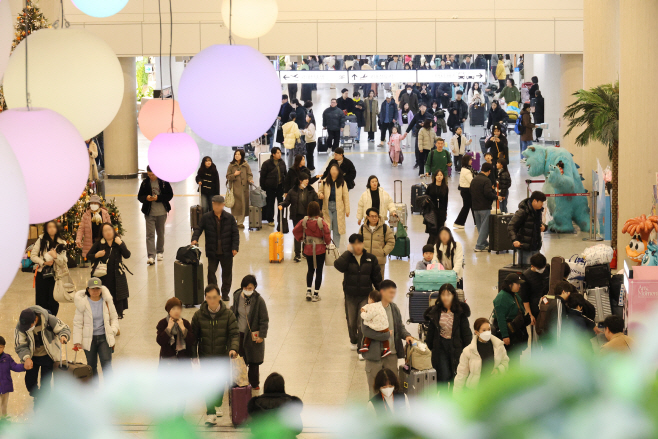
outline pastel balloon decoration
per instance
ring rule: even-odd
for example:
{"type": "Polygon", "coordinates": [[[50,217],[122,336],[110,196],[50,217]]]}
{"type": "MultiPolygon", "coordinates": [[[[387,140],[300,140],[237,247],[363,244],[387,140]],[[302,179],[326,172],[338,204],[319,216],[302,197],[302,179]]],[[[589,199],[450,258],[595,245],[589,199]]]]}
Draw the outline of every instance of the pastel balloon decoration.
{"type": "Polygon", "coordinates": [[[149,146],[148,153],[148,159],[149,165],[153,173],[157,175],[162,180],[170,182],[178,182],[186,179],[196,171],[199,165],[200,157],[198,146],[192,137],[185,133],[163,133],[156,136],[149,146]]]}
{"type": "Polygon", "coordinates": [[[229,28],[229,17],[231,22],[231,31],[236,35],[246,39],[255,39],[268,33],[272,28],[276,22],[278,14],[278,6],[276,0],[232,0],[232,5],[230,0],[223,0],[221,10],[222,18],[226,27],[229,28]]]}
{"type": "MultiPolygon", "coordinates": [[[[152,141],[159,133],[172,133],[172,99],[143,99],[138,118],[139,127],[145,137],[152,141]]],[[[173,132],[177,133],[184,132],[186,125],[185,120],[181,112],[179,103],[173,100],[173,132]]]]}
{"type": "Polygon", "coordinates": [[[3,189],[0,193],[0,206],[3,206],[3,213],[0,213],[0,229],[5,231],[2,241],[2,251],[0,251],[0,298],[4,295],[14,278],[22,258],[28,236],[29,224],[29,204],[25,180],[19,163],[10,145],[4,136],[0,133],[0,185],[3,189]]]}
{"type": "MultiPolygon", "coordinates": [[[[51,220],[63,214],[78,200],[86,185],[90,166],[88,152],[84,141],[74,126],[65,118],[52,110],[41,108],[33,108],[29,111],[25,108],[14,108],[0,113],[0,133],[4,134],[15,155],[24,176],[29,204],[29,224],[38,224],[51,220]]],[[[17,210],[10,204],[2,204],[4,210],[14,216],[17,210]]],[[[14,190],[14,186],[4,185],[5,191],[9,192],[14,190]]]]}
{"type": "Polygon", "coordinates": [[[178,96],[182,113],[187,123],[196,134],[211,143],[226,146],[236,146],[248,143],[263,135],[272,125],[278,114],[281,102],[281,83],[273,66],[266,57],[252,47],[240,45],[213,45],[203,50],[193,57],[183,72],[179,86],[178,96]],[[222,78],[215,80],[209,78],[222,78]]]}
{"type": "Polygon", "coordinates": [[[95,17],[106,17],[114,15],[121,11],[127,4],[129,0],[72,0],[74,6],[87,15],[95,17]]]}
{"type": "Polygon", "coordinates": [[[0,80],[1,80],[9,61],[14,35],[14,30],[12,21],[12,17],[9,0],[0,0],[0,80]]]}
{"type": "Polygon", "coordinates": [[[84,139],[92,138],[105,129],[115,117],[122,102],[124,91],[124,78],[121,66],[116,56],[107,43],[97,36],[82,29],[43,29],[31,34],[18,45],[11,56],[4,80],[4,93],[9,108],[26,107],[25,80],[25,45],[27,40],[29,45],[28,76],[31,106],[46,108],[56,111],[70,121],[78,130],[84,139]]]}

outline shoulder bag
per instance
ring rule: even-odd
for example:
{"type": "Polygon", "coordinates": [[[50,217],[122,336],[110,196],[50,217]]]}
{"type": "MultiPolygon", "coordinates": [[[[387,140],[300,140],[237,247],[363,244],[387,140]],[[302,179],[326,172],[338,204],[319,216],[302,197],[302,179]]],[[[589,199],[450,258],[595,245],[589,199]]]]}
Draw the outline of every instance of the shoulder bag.
{"type": "Polygon", "coordinates": [[[60,272],[56,272],[55,279],[55,284],[53,292],[53,297],[57,302],[62,303],[72,303],[74,299],[74,296],[76,289],[75,285],[70,275],[70,273],[67,267],[60,272]]]}
{"type": "Polygon", "coordinates": [[[231,208],[235,205],[235,199],[232,187],[232,183],[231,185],[227,180],[226,186],[227,188],[225,196],[225,206],[230,209],[231,208]]]}
{"type": "Polygon", "coordinates": [[[526,331],[526,328],[531,322],[530,316],[523,312],[524,308],[520,304],[517,297],[516,293],[512,293],[516,304],[518,308],[518,312],[514,319],[510,322],[507,322],[507,326],[510,333],[510,335],[514,335],[521,334],[522,336],[523,331],[526,331]]]}
{"type": "MultiPolygon", "coordinates": [[[[99,278],[104,276],[107,275],[108,270],[107,263],[108,262],[103,262],[99,260],[97,264],[91,273],[91,277],[95,277],[99,278]]],[[[107,260],[109,263],[109,259],[111,255],[112,247],[110,247],[110,249],[107,260]]]]}
{"type": "Polygon", "coordinates": [[[325,265],[328,266],[334,266],[335,261],[340,257],[340,253],[338,249],[332,240],[331,243],[326,246],[325,265]]]}

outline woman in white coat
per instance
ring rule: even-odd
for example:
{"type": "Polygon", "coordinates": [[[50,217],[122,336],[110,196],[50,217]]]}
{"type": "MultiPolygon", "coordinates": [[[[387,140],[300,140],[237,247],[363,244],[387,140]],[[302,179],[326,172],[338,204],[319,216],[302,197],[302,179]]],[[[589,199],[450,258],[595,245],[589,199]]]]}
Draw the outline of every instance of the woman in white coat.
{"type": "Polygon", "coordinates": [[[73,325],[73,333],[72,338],[75,348],[84,350],[88,365],[92,367],[92,375],[97,376],[97,367],[99,358],[104,375],[111,371],[111,362],[113,349],[115,345],[115,337],[119,332],[119,322],[117,313],[109,290],[103,286],[101,280],[97,278],[91,278],[87,283],[87,288],[76,293],[74,297],[74,303],[76,308],[73,325]]]}
{"type": "Polygon", "coordinates": [[[361,196],[358,203],[357,216],[358,225],[360,226],[363,220],[366,219],[366,212],[369,208],[374,207],[378,209],[380,213],[380,224],[382,224],[388,220],[388,216],[389,212],[393,216],[397,216],[393,200],[390,195],[379,186],[378,178],[372,174],[368,180],[366,191],[361,196]]]}
{"type": "Polygon", "coordinates": [[[452,270],[456,272],[459,285],[463,278],[464,256],[462,244],[455,241],[451,233],[450,229],[446,227],[442,227],[439,231],[437,241],[434,247],[434,257],[432,263],[441,263],[446,270],[452,270]]]}
{"type": "Polygon", "coordinates": [[[474,322],[475,336],[470,345],[463,349],[457,370],[457,374],[454,380],[454,393],[458,393],[465,387],[469,389],[476,388],[482,376],[495,375],[506,372],[509,366],[509,359],[503,341],[492,335],[489,321],[485,318],[479,318],[474,322]]]}

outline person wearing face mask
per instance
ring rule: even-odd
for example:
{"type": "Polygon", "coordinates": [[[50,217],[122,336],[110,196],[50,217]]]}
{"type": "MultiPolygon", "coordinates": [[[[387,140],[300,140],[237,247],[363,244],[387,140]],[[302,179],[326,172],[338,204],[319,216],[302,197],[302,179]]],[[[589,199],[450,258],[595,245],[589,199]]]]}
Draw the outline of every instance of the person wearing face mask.
{"type": "Polygon", "coordinates": [[[410,83],[406,85],[405,92],[400,93],[399,100],[399,108],[403,108],[405,104],[408,104],[411,111],[414,114],[418,113],[419,109],[419,100],[417,94],[413,92],[413,87],[410,83]]]}
{"type": "Polygon", "coordinates": [[[531,267],[522,272],[521,279],[524,281],[521,290],[521,295],[525,311],[531,316],[531,324],[535,326],[535,321],[539,314],[539,303],[541,298],[549,293],[550,267],[547,263],[546,257],[542,253],[537,253],[530,258],[531,267]]]}
{"type": "Polygon", "coordinates": [[[106,208],[102,207],[102,203],[100,197],[96,195],[91,195],[89,199],[89,204],[81,219],[76,236],[76,246],[82,250],[82,254],[86,255],[94,243],[101,238],[100,234],[100,230],[103,223],[111,223],[111,218],[106,208]]]}
{"type": "Polygon", "coordinates": [[[58,224],[53,220],[45,223],[43,227],[44,232],[36,241],[31,252],[30,257],[36,268],[34,280],[35,296],[35,304],[44,308],[54,315],[57,315],[59,308],[59,303],[54,299],[55,275],[68,271],[67,264],[66,241],[61,237],[58,224]]]}
{"type": "Polygon", "coordinates": [[[168,361],[173,361],[180,360],[191,364],[192,352],[192,347],[195,341],[190,322],[181,316],[183,304],[177,297],[172,297],[165,304],[166,317],[159,321],[156,327],[156,341],[160,347],[159,359],[161,364],[168,361]]]}
{"type": "Polygon", "coordinates": [[[406,394],[401,391],[397,374],[388,368],[382,368],[375,377],[374,388],[375,395],[369,401],[367,408],[370,413],[374,413],[375,417],[383,419],[389,417],[391,413],[406,414],[411,414],[408,398],[406,394]]]}
{"type": "Polygon", "coordinates": [[[257,281],[254,275],[246,275],[241,282],[241,288],[233,292],[233,304],[231,308],[237,320],[239,331],[239,343],[238,354],[243,357],[248,368],[248,379],[253,391],[257,396],[260,382],[259,367],[264,361],[265,342],[269,326],[269,315],[264,298],[256,291],[257,281]]]}
{"type": "Polygon", "coordinates": [[[509,366],[509,359],[503,342],[498,338],[492,335],[490,324],[488,319],[480,317],[474,323],[475,337],[470,344],[462,352],[457,370],[457,374],[454,381],[454,387],[453,392],[457,393],[461,391],[465,388],[474,390],[477,386],[482,376],[487,376],[500,374],[506,372],[509,366]]]}
{"type": "MultiPolygon", "coordinates": [[[[283,202],[279,204],[278,209],[281,210],[286,207],[290,206],[290,215],[294,226],[304,219],[310,203],[318,200],[318,195],[314,188],[309,185],[310,175],[304,172],[301,172],[296,186],[291,189],[287,194],[283,202]]],[[[294,245],[295,253],[294,262],[300,262],[301,258],[302,242],[295,240],[294,245]]]]}

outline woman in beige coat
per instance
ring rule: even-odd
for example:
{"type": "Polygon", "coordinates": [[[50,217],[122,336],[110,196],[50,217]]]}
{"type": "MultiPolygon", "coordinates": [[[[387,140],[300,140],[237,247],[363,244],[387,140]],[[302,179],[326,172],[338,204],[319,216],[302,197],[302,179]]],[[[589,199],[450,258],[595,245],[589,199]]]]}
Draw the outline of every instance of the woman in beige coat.
{"type": "Polygon", "coordinates": [[[96,143],[94,139],[90,139],[85,141],[88,150],[89,160],[90,164],[89,171],[88,181],[95,181],[99,179],[98,168],[97,169],[96,159],[98,156],[98,148],[96,143]]]}
{"type": "Polygon", "coordinates": [[[364,106],[365,130],[368,134],[368,141],[374,141],[376,131],[378,126],[377,122],[379,111],[379,104],[375,96],[375,90],[370,90],[368,97],[364,101],[364,106]]]}
{"type": "Polygon", "coordinates": [[[234,160],[228,165],[227,174],[228,186],[232,189],[235,201],[235,203],[231,210],[232,215],[234,216],[239,228],[244,228],[244,219],[249,216],[249,185],[254,183],[251,169],[249,165],[245,160],[244,154],[243,150],[237,149],[234,154],[234,160]]]}
{"type": "Polygon", "coordinates": [[[329,225],[333,233],[333,240],[336,247],[340,247],[341,235],[346,234],[346,222],[345,218],[350,216],[350,205],[348,187],[344,180],[343,175],[338,164],[335,161],[330,167],[328,176],[319,183],[319,199],[323,201],[322,206],[323,218],[329,225]]]}
{"type": "Polygon", "coordinates": [[[381,269],[382,277],[384,276],[384,271],[386,262],[388,256],[395,246],[395,236],[391,227],[380,221],[378,208],[369,208],[366,213],[366,222],[360,227],[360,233],[364,239],[364,250],[376,256],[381,269]]]}

